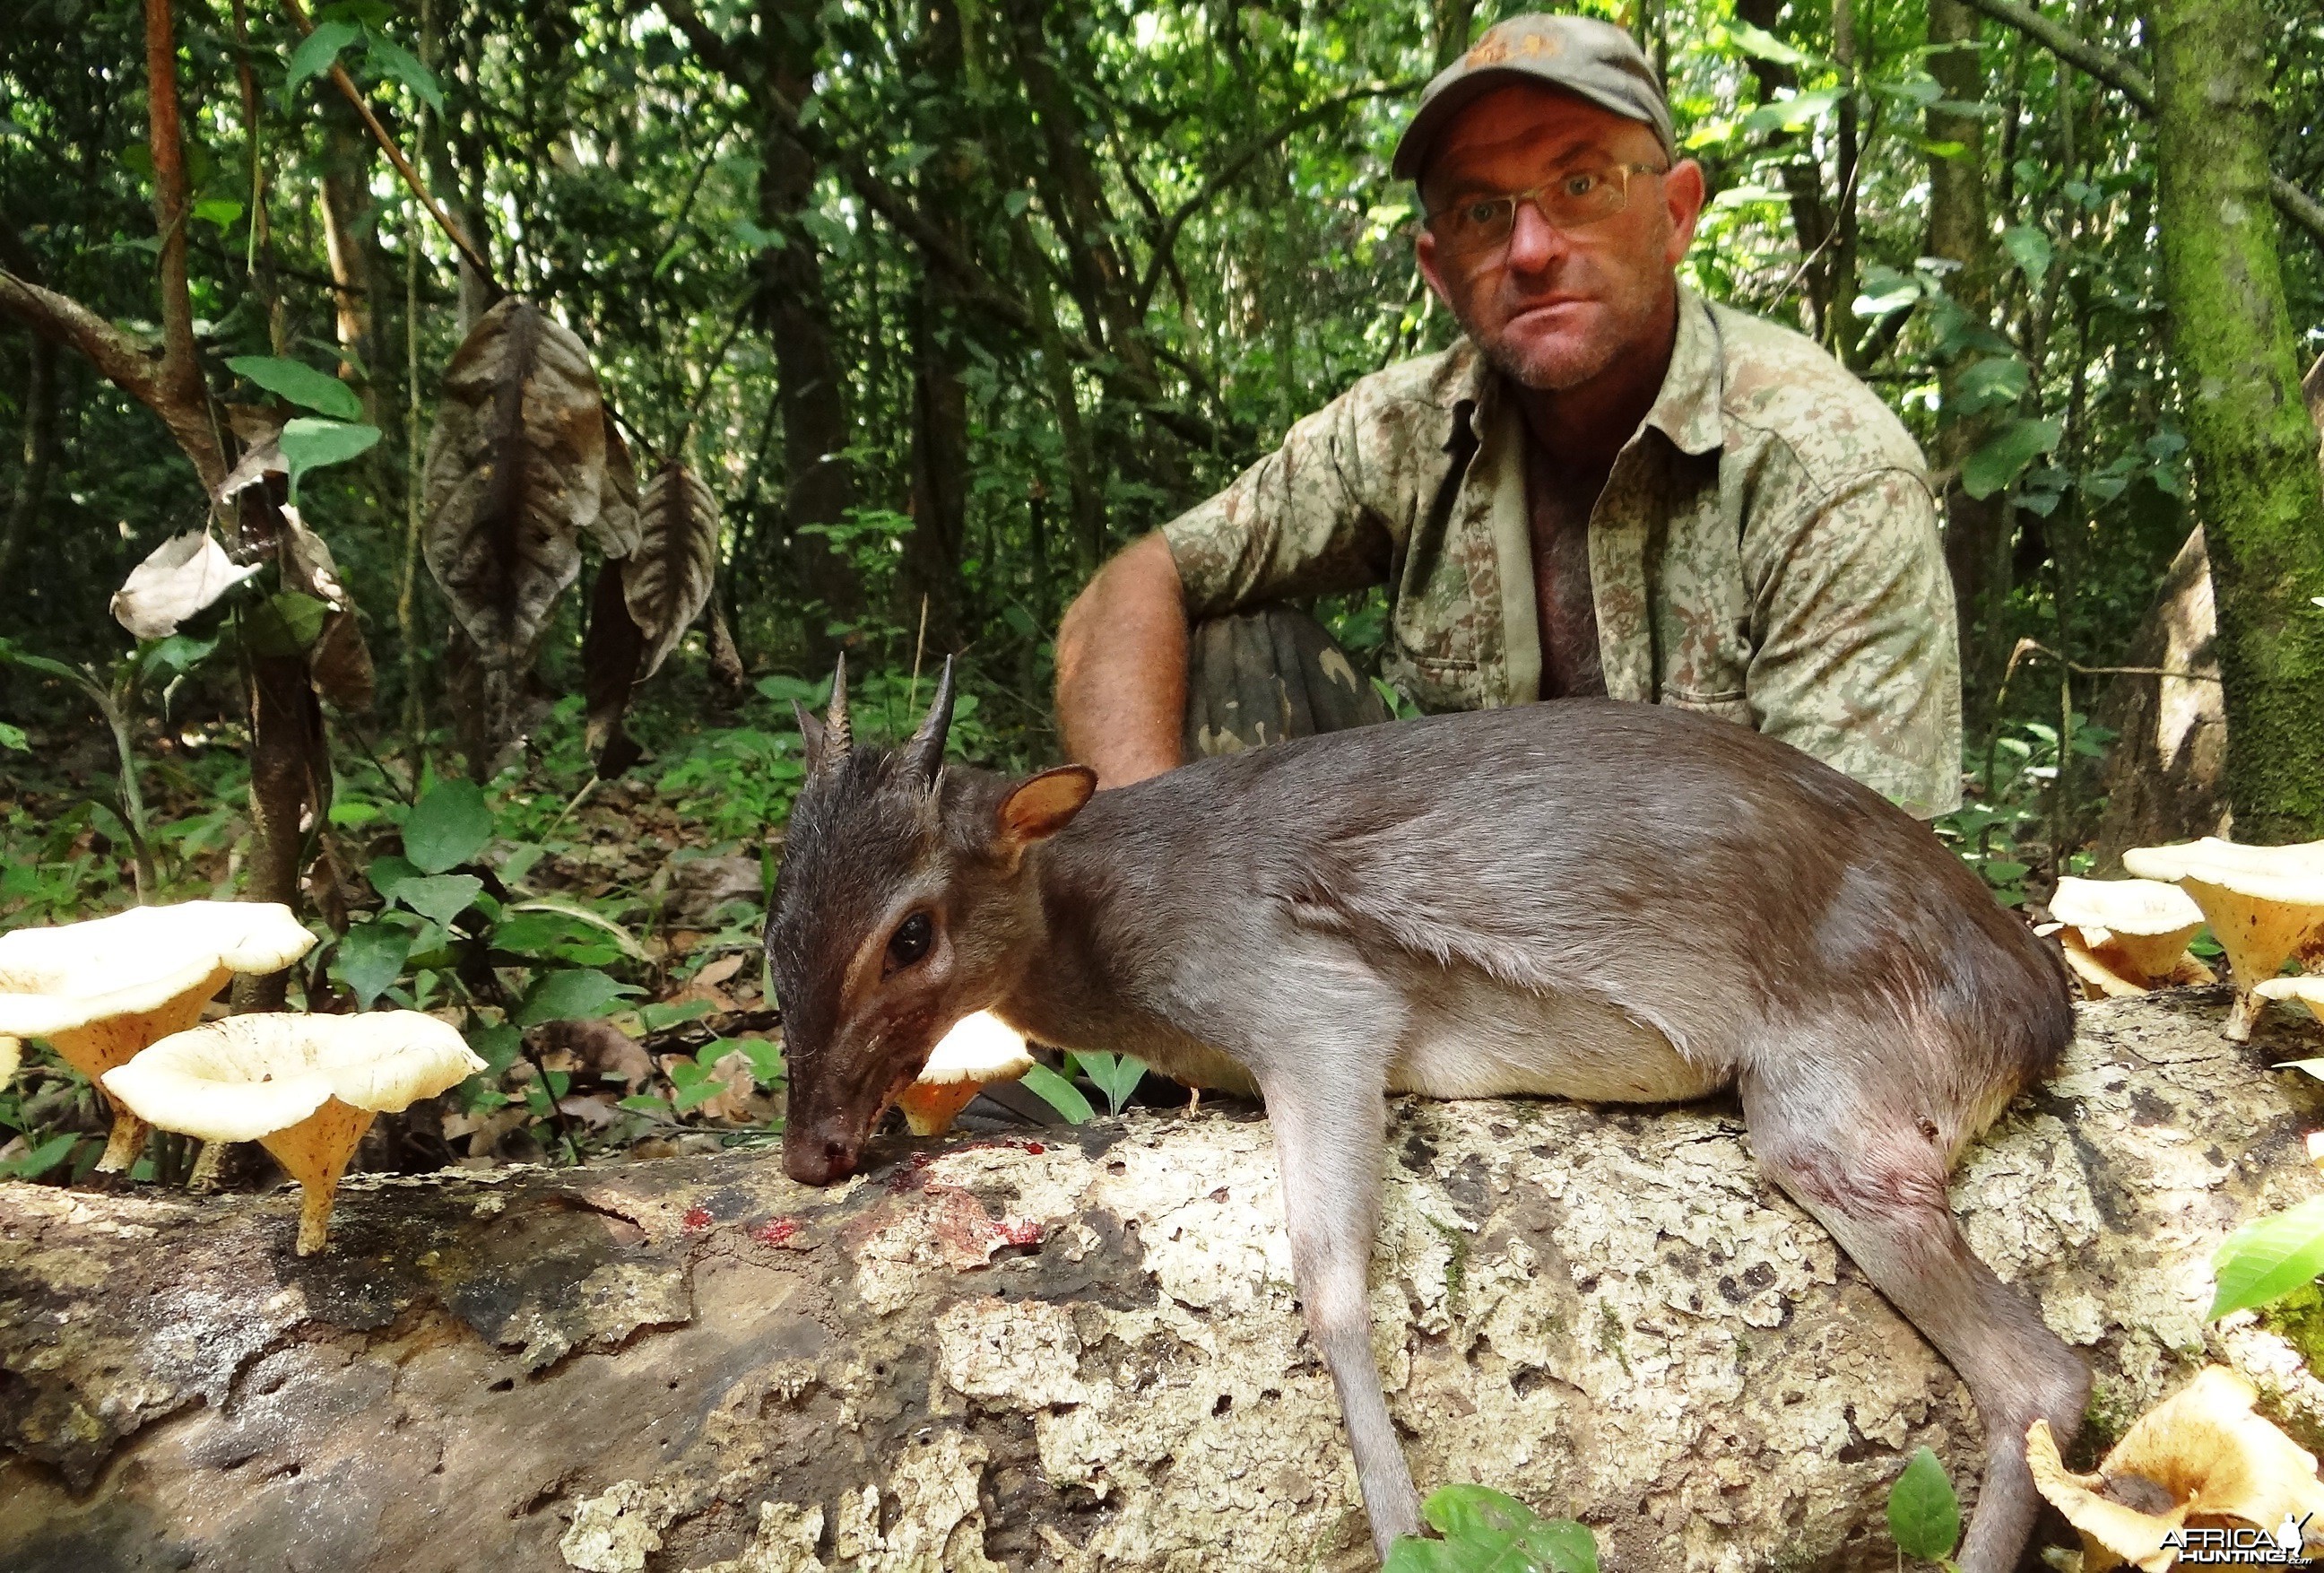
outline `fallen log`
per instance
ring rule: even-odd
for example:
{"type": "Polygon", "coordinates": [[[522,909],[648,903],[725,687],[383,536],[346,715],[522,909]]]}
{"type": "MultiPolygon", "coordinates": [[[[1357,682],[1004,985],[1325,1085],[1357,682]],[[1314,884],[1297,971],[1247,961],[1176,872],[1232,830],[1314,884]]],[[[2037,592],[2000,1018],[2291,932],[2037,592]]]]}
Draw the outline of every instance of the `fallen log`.
{"type": "MultiPolygon", "coordinates": [[[[588,1168],[349,1180],[325,1255],[295,1257],[296,1194],[209,1197],[0,1185],[0,1567],[26,1573],[158,1568],[532,1569],[613,1573],[1363,1568],[1370,1549],[1328,1376],[1301,1334],[1264,1120],[1212,1108],[1107,1121],[1038,1139],[889,1143],[866,1176],[824,1192],[794,1186],[765,1151],[588,1168]]],[[[1397,1104],[1376,1274],[1376,1348],[1420,1480],[1477,1479],[1591,1524],[1615,1569],[1893,1568],[1884,1494],[1906,1456],[1926,1443],[1966,1485],[1981,1464],[1970,1405],[1952,1373],[1754,1168],[1731,1107],[1626,1111],[1549,1103],[1397,1104]]],[[[2301,1314],[2205,1324],[2211,1251],[2236,1223],[2324,1190],[2301,1144],[2324,1107],[2305,1077],[2265,1066],[2315,1049],[2315,1030],[2278,1016],[2247,1046],[2221,1040],[2222,990],[2088,1005],[2069,1064],[1965,1158],[1953,1193],[1979,1254],[2032,1292],[2099,1374],[2084,1458],[2207,1359],[2236,1365],[2306,1446],[2324,1439],[2324,1389],[2300,1359],[2301,1314]]]]}

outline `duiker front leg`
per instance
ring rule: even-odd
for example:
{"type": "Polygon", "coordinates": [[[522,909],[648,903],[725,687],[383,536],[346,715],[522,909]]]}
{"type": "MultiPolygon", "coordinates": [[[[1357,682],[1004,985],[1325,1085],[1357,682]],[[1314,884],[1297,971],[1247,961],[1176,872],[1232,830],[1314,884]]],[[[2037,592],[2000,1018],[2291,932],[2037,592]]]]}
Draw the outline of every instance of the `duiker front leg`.
{"type": "Polygon", "coordinates": [[[1384,1077],[1367,1076],[1321,1054],[1307,1065],[1260,1078],[1278,1157],[1296,1282],[1305,1323],[1334,1380],[1377,1550],[1384,1561],[1397,1537],[1421,1532],[1418,1496],[1388,1412],[1370,1342],[1367,1271],[1376,1238],[1384,1152],[1384,1077]]]}
{"type": "Polygon", "coordinates": [[[1923,1112],[1908,1106],[1901,1086],[1872,1096],[1866,1089],[1833,1085],[1829,1067],[1820,1075],[1754,1072],[1740,1086],[1749,1140],[1759,1161],[1775,1180],[1824,1226],[1877,1288],[1935,1346],[1969,1388],[1986,1433],[1986,1472],[1959,1561],[1965,1573],[2006,1573],[2018,1562],[2040,1504],[2025,1458],[2024,1434],[2034,1419],[2046,1419],[2062,1446],[2080,1428],[2090,1385],[2089,1372],[2023,1298],[2004,1285],[1970,1250],[1950,1209],[1946,1185],[1946,1156],[1921,1127],[1923,1112]]]}

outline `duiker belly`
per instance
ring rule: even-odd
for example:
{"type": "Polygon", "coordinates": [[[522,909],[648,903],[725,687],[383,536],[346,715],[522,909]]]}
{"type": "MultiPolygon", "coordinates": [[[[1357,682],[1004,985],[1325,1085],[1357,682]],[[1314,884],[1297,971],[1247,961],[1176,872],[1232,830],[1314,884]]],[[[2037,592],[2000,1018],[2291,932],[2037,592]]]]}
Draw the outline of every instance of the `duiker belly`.
{"type": "Polygon", "coordinates": [[[1541,994],[1510,988],[1468,967],[1441,967],[1416,965],[1406,987],[1412,1015],[1389,1071],[1388,1090],[1445,1098],[1536,1095],[1608,1102],[1663,1102],[1701,1097],[1728,1084],[1728,1076],[1683,1058],[1662,1032],[1597,998],[1570,993],[1541,994]]]}

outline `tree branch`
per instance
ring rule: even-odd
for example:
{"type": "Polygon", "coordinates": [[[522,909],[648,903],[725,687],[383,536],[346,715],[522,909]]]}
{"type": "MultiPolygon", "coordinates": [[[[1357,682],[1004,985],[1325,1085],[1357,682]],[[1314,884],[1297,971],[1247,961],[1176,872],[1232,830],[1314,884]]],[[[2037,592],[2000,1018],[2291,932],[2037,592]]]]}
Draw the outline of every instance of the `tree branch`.
{"type": "MultiPolygon", "coordinates": [[[[355,109],[371,134],[407,185],[449,240],[485,281],[493,281],[490,262],[431,194],[411,164],[395,144],[346,69],[334,60],[329,71],[330,79],[355,109]]],[[[313,32],[313,25],[299,0],[284,0],[286,8],[303,35],[313,32]]]]}
{"type": "MultiPolygon", "coordinates": [[[[926,261],[948,273],[956,282],[955,303],[969,307],[1028,338],[1041,340],[1044,331],[1026,305],[991,276],[968,251],[922,214],[908,197],[878,175],[860,154],[800,118],[799,107],[712,30],[690,0],[665,0],[660,8],[712,68],[765,105],[773,114],[782,132],[815,157],[835,166],[865,204],[918,249],[926,261]]],[[[1100,366],[1109,384],[1119,388],[1129,404],[1193,446],[1215,449],[1224,442],[1247,448],[1246,435],[1238,429],[1225,429],[1170,400],[1157,383],[1124,366],[1081,338],[1066,338],[1061,347],[1074,362],[1100,366]]]]}
{"type": "MultiPolygon", "coordinates": [[[[2098,44],[2089,42],[2016,0],[1966,0],[1974,9],[2024,33],[2064,60],[2121,93],[2147,118],[2154,117],[2156,104],[2153,81],[2127,60],[2098,44]]],[[[2270,172],[2270,194],[2278,210],[2324,246],[2324,207],[2287,178],[2270,172]]]]}
{"type": "Polygon", "coordinates": [[[164,347],[161,365],[152,370],[162,403],[154,404],[199,475],[207,490],[214,492],[227,473],[224,451],[209,416],[208,390],[197,358],[188,280],[188,199],[176,78],[176,52],[170,0],[146,0],[144,11],[149,97],[149,143],[155,185],[155,216],[160,244],[158,282],[164,347]]]}
{"type": "Polygon", "coordinates": [[[1153,254],[1135,299],[1136,311],[1143,317],[1183,227],[1258,159],[1297,132],[1364,99],[1416,91],[1422,84],[1413,80],[1388,84],[1376,82],[1305,108],[1234,150],[1194,194],[1173,211],[1156,237],[1153,254]]]}

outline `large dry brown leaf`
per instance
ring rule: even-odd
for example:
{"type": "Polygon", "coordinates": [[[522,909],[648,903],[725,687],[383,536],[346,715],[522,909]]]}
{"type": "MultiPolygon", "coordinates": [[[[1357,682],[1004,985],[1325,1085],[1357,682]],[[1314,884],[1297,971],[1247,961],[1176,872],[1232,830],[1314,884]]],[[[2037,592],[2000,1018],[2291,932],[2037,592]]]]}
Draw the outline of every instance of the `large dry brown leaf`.
{"type": "Polygon", "coordinates": [[[638,548],[624,568],[623,585],[630,615],[642,636],[645,647],[638,675],[641,680],[652,676],[708,603],[715,579],[719,519],[716,500],[698,476],[673,461],[660,467],[646,488],[641,504],[641,529],[638,548]]]}
{"type": "Polygon", "coordinates": [[[556,598],[580,573],[580,535],[597,527],[607,487],[606,422],[597,381],[582,342],[528,301],[512,296],[481,318],[450,363],[429,442],[423,483],[428,522],[423,545],[426,560],[484,667],[505,674],[529,668],[556,598]]]}
{"type": "Polygon", "coordinates": [[[606,483],[597,520],[589,529],[590,539],[604,558],[620,559],[628,557],[638,549],[641,528],[639,484],[632,458],[608,412],[604,423],[606,459],[606,483]]]}
{"type": "Polygon", "coordinates": [[[622,724],[637,675],[644,644],[643,636],[632,619],[622,590],[623,562],[610,560],[600,568],[592,595],[589,620],[583,645],[584,689],[587,708],[584,744],[596,761],[596,774],[608,780],[620,774],[640,755],[636,745],[627,736],[622,724]]]}

